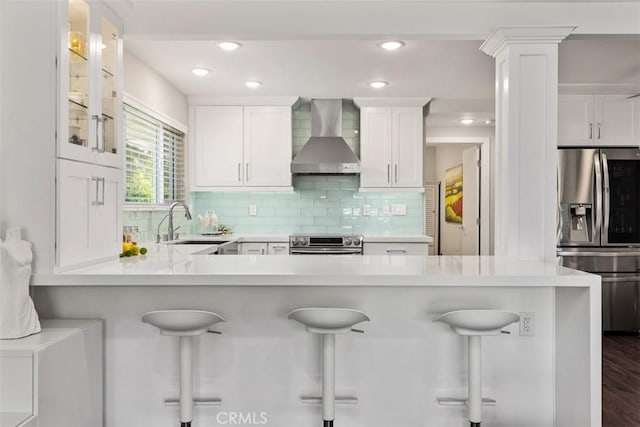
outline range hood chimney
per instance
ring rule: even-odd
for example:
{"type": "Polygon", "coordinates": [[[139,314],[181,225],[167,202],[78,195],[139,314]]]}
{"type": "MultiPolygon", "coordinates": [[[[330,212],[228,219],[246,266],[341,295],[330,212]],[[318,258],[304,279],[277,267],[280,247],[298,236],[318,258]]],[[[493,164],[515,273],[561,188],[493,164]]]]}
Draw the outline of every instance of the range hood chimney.
{"type": "Polygon", "coordinates": [[[342,137],[342,99],[312,99],[311,104],[311,137],[291,162],[291,173],[296,174],[355,174],[360,173],[360,161],[342,137]]]}

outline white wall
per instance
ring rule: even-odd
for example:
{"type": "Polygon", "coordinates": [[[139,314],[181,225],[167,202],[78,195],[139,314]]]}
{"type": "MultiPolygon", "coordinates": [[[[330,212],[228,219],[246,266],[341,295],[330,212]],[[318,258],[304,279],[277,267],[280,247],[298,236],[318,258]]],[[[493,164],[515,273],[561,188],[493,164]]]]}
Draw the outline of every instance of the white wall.
{"type": "Polygon", "coordinates": [[[2,69],[0,88],[0,208],[0,230],[3,236],[8,227],[23,226],[23,237],[33,243],[34,257],[34,272],[48,274],[53,258],[55,197],[54,172],[56,113],[56,81],[55,56],[57,41],[55,28],[56,2],[17,1],[13,2],[1,2],[0,31],[0,62],[2,69]]]}
{"type": "Polygon", "coordinates": [[[143,62],[126,49],[124,51],[124,92],[147,107],[161,114],[186,126],[188,123],[188,108],[187,97],[179,91],[158,73],[143,62]]]}

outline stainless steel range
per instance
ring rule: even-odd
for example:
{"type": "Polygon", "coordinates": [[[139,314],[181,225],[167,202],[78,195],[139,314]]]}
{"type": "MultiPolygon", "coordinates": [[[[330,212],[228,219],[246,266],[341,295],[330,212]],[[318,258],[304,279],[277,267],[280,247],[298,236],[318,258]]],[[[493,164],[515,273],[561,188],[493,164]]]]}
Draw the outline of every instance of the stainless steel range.
{"type": "Polygon", "coordinates": [[[289,254],[296,255],[362,255],[363,249],[363,235],[291,235],[289,238],[289,254]]]}

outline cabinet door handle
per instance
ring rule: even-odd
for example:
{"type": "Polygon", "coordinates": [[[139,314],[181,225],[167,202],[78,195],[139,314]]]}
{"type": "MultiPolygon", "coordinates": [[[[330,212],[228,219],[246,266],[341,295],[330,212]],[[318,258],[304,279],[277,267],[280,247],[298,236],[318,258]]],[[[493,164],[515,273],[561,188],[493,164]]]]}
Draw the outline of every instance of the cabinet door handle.
{"type": "Polygon", "coordinates": [[[238,163],[238,181],[241,182],[242,180],[241,170],[242,166],[241,163],[238,163]]]}
{"type": "Polygon", "coordinates": [[[102,196],[101,200],[100,205],[105,205],[105,177],[103,177],[101,178],[102,186],[102,196]]]}
{"type": "Polygon", "coordinates": [[[250,181],[249,180],[249,163],[246,163],[246,182],[250,181]]]}
{"type": "Polygon", "coordinates": [[[601,124],[599,123],[597,123],[597,139],[601,139],[601,124]]]}
{"type": "MultiPolygon", "coordinates": [[[[92,119],[95,120],[96,124],[96,143],[94,147],[92,147],[92,151],[96,151],[101,153],[104,152],[104,148],[101,148],[100,141],[100,124],[103,120],[100,116],[96,115],[92,115],[92,119]]],[[[103,132],[104,130],[104,125],[103,127],[103,132]]]]}
{"type": "Polygon", "coordinates": [[[395,253],[405,254],[406,252],[406,250],[404,249],[387,249],[386,252],[390,254],[395,253]]]}
{"type": "Polygon", "coordinates": [[[387,164],[387,179],[388,183],[392,182],[390,180],[390,164],[387,164]]]}
{"type": "Polygon", "coordinates": [[[397,185],[398,181],[398,165],[396,162],[395,167],[395,182],[397,185]]]}
{"type": "Polygon", "coordinates": [[[590,140],[593,139],[593,123],[589,123],[589,138],[590,140]]]}
{"type": "Polygon", "coordinates": [[[91,179],[92,182],[95,182],[95,195],[94,199],[91,203],[92,206],[95,206],[100,205],[99,196],[99,186],[100,178],[94,175],[91,179]]]}

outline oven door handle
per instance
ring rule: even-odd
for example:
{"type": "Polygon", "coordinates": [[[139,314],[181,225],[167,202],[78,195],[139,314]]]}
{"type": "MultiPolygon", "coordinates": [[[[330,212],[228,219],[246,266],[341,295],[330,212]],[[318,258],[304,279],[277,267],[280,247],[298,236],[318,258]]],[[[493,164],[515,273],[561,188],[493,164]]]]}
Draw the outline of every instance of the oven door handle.
{"type": "Polygon", "coordinates": [[[323,251],[313,250],[295,249],[291,249],[290,254],[301,254],[324,255],[336,255],[353,254],[357,255],[361,254],[361,250],[357,249],[352,249],[342,250],[334,249],[323,251]]]}
{"type": "Polygon", "coordinates": [[[640,281],[640,276],[634,275],[636,276],[627,276],[605,277],[601,277],[602,282],[636,282],[640,281]]]}
{"type": "Polygon", "coordinates": [[[577,257],[587,257],[591,256],[602,257],[640,257],[640,251],[627,252],[591,251],[558,251],[556,256],[577,257]]]}

